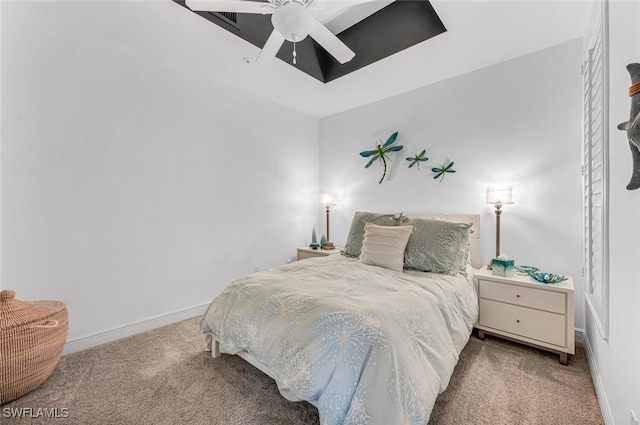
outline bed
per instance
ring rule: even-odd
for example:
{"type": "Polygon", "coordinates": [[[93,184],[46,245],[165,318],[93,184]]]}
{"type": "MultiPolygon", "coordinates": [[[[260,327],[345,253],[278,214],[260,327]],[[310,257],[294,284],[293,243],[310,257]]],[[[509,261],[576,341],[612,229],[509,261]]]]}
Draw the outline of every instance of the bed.
{"type": "Polygon", "coordinates": [[[473,270],[480,267],[480,215],[411,216],[409,224],[403,215],[384,215],[381,227],[367,221],[364,232],[354,232],[357,215],[370,213],[355,213],[345,251],[360,242],[361,256],[334,255],[306,259],[277,268],[254,273],[234,281],[211,302],[200,323],[214,357],[225,353],[238,355],[274,379],[281,394],[291,401],[307,401],[318,407],[321,424],[426,424],[438,394],[446,389],[461,351],[467,343],[478,314],[477,292],[473,282],[473,270]],[[441,244],[458,262],[447,273],[396,269],[366,263],[366,258],[376,258],[371,249],[375,232],[382,232],[385,245],[403,230],[393,230],[386,227],[412,227],[405,243],[407,252],[403,265],[408,265],[410,248],[418,262],[416,268],[433,257],[415,248],[427,244],[415,236],[425,223],[432,226],[470,229],[461,244],[452,243],[451,231],[441,244]]]}

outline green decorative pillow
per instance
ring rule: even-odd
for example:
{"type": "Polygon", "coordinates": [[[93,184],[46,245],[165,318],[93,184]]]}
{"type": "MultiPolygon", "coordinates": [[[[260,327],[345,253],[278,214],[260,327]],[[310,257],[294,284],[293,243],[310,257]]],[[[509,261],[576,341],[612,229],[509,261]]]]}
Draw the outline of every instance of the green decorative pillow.
{"type": "Polygon", "coordinates": [[[423,271],[453,275],[460,272],[465,273],[469,247],[469,238],[472,224],[451,222],[437,219],[428,219],[416,218],[410,219],[407,224],[413,225],[413,230],[406,247],[405,260],[405,267],[423,271]]]}
{"type": "Polygon", "coordinates": [[[367,212],[356,212],[352,221],[349,233],[346,242],[345,247],[342,253],[347,256],[354,257],[359,257],[361,253],[365,230],[365,225],[367,222],[381,226],[397,226],[408,219],[402,213],[396,214],[382,214],[367,212]]]}

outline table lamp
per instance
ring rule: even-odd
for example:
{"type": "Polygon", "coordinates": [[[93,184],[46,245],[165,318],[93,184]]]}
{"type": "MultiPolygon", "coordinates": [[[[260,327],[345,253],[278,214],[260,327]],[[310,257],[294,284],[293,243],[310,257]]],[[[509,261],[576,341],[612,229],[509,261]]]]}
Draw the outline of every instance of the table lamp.
{"type": "Polygon", "coordinates": [[[319,195],[320,205],[324,206],[326,210],[326,242],[320,247],[323,249],[330,250],[334,249],[334,244],[330,240],[330,224],[329,220],[330,212],[330,207],[336,204],[336,196],[331,193],[325,193],[319,195]]]}
{"type": "Polygon", "coordinates": [[[495,204],[496,224],[496,253],[495,258],[500,257],[500,218],[502,211],[502,204],[513,204],[512,187],[508,186],[492,186],[486,188],[486,202],[489,204],[495,204]]]}

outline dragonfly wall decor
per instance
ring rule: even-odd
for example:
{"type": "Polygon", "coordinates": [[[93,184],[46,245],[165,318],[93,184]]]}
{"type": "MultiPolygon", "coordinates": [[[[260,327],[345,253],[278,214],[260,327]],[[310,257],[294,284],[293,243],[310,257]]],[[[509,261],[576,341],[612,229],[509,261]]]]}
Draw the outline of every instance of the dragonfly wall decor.
{"type": "Polygon", "coordinates": [[[387,157],[388,153],[402,150],[404,146],[400,145],[392,146],[398,135],[398,131],[394,132],[383,145],[379,139],[375,150],[366,151],[360,152],[361,156],[366,158],[372,156],[371,160],[365,165],[365,168],[369,168],[378,158],[382,162],[384,169],[383,174],[379,182],[380,185],[384,179],[386,175],[387,170],[387,166],[386,159],[392,160],[387,157]]]}
{"type": "Polygon", "coordinates": [[[406,161],[410,161],[408,168],[412,168],[414,165],[418,165],[417,166],[418,171],[420,168],[420,162],[424,162],[428,160],[430,158],[424,156],[427,150],[423,150],[421,153],[412,157],[408,157],[407,156],[406,161]]]}
{"type": "Polygon", "coordinates": [[[439,168],[434,167],[433,169],[432,167],[432,172],[436,173],[433,178],[436,179],[440,177],[440,181],[441,183],[447,173],[453,173],[457,172],[451,168],[455,164],[452,160],[447,166],[443,166],[439,168]]]}

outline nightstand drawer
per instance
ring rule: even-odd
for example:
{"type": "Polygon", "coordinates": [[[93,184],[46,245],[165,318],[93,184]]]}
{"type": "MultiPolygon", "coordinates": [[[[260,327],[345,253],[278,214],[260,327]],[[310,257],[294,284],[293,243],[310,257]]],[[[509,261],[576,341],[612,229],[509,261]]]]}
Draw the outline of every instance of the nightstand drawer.
{"type": "Polygon", "coordinates": [[[479,324],[483,326],[552,344],[562,347],[566,346],[566,336],[565,315],[548,312],[485,299],[480,299],[480,309],[479,324]]]}
{"type": "Polygon", "coordinates": [[[565,293],[526,287],[481,279],[479,279],[479,294],[480,298],[488,299],[513,304],[562,314],[566,314],[566,297],[565,293]]]}
{"type": "Polygon", "coordinates": [[[332,250],[316,249],[315,250],[308,247],[297,247],[297,259],[300,260],[316,257],[321,257],[338,254],[340,253],[341,248],[337,247],[332,250]]]}
{"type": "Polygon", "coordinates": [[[319,254],[315,252],[301,251],[299,251],[298,254],[298,260],[300,260],[310,258],[323,256],[321,253],[319,254]]]}

